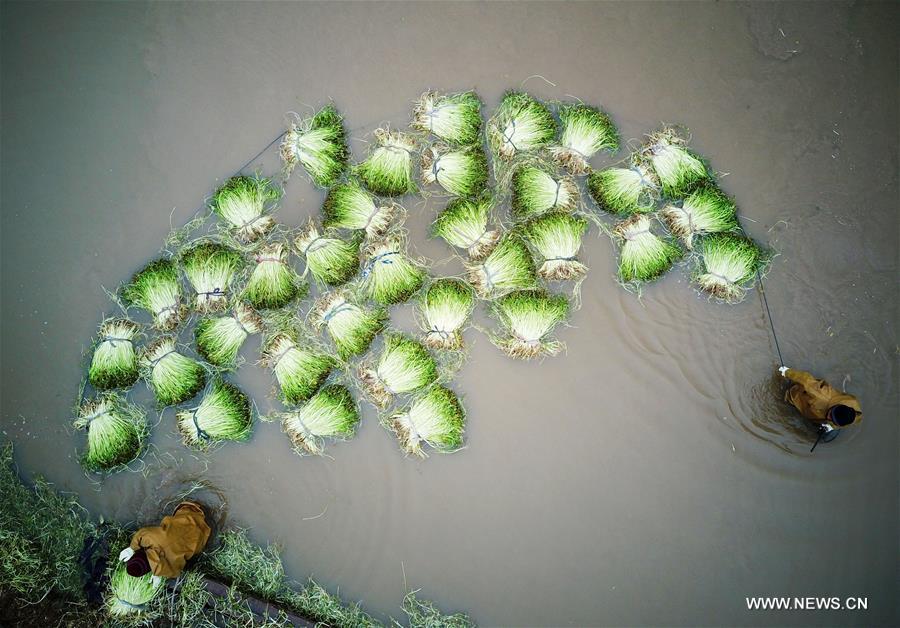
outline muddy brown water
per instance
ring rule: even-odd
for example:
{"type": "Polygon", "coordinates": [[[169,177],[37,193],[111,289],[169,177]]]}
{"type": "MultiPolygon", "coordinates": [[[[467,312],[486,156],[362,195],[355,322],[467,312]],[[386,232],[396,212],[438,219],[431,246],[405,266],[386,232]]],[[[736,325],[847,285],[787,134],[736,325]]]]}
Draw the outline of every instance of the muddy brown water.
{"type": "MultiPolygon", "coordinates": [[[[251,528],[254,540],[279,542],[289,575],[315,578],[381,617],[397,616],[405,588],[420,588],[446,610],[465,609],[482,625],[894,625],[898,624],[898,397],[897,374],[898,114],[897,9],[890,4],[575,3],[569,4],[4,4],[2,14],[2,427],[25,474],[41,473],[65,490],[76,491],[93,514],[143,524],[180,490],[202,479],[227,500],[227,521],[251,528]],[[284,114],[334,100],[353,131],[356,157],[377,124],[406,125],[411,102],[426,88],[478,88],[490,113],[505,89],[522,85],[538,96],[557,100],[573,95],[609,109],[625,138],[638,139],[661,121],[685,123],[738,202],[749,234],[780,251],[765,284],[786,363],[818,373],[862,398],[864,425],[809,455],[811,432],[778,400],[777,359],[758,291],[733,308],[706,302],[678,269],[637,298],[616,286],[613,246],[594,229],[583,250],[591,271],[583,286],[583,306],[562,333],[568,355],[538,363],[512,363],[472,329],[470,358],[454,383],[469,410],[468,449],[451,456],[405,459],[368,406],[357,439],[330,447],[331,458],[297,458],[276,424],[259,424],[251,441],[195,458],[179,443],[168,411],[153,432],[159,459],[141,473],[121,473],[98,484],[81,473],[76,457],[82,439],[67,428],[86,347],[102,314],[114,310],[100,286],[113,288],[155,255],[171,225],[182,225],[217,184],[282,129],[284,114]],[[747,611],[745,596],[866,596],[868,611],[747,611]]],[[[277,217],[292,227],[318,211],[323,195],[295,174],[277,217]]],[[[257,339],[248,342],[238,380],[266,413],[273,405],[268,374],[254,366],[257,339]]],[[[409,198],[411,235],[420,253],[444,261],[448,249],[423,237],[440,200],[421,206],[409,198]]],[[[273,174],[278,157],[270,150],[253,166],[273,174]]],[[[396,324],[410,324],[408,309],[399,308],[396,324]]],[[[435,272],[457,272],[449,262],[435,272]]]]}

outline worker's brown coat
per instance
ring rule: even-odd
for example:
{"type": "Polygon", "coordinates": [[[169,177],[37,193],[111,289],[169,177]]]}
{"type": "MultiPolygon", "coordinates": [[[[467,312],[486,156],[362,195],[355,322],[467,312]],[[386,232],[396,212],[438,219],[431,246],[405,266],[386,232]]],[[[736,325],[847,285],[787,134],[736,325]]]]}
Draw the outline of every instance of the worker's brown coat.
{"type": "Polygon", "coordinates": [[[203,550],[209,538],[210,531],[201,508],[192,502],[181,502],[174,515],[164,517],[159,526],[145,527],[137,531],[132,538],[130,548],[136,551],[141,548],[145,549],[153,575],[169,578],[176,578],[184,568],[186,561],[203,550]]]}
{"type": "Polygon", "coordinates": [[[839,391],[823,380],[818,379],[807,372],[792,369],[788,369],[785,376],[795,384],[786,392],[785,399],[797,408],[801,415],[810,420],[829,424],[833,428],[841,427],[828,420],[827,413],[830,408],[836,405],[846,405],[856,411],[856,418],[853,425],[862,420],[861,406],[855,396],[839,391]]]}

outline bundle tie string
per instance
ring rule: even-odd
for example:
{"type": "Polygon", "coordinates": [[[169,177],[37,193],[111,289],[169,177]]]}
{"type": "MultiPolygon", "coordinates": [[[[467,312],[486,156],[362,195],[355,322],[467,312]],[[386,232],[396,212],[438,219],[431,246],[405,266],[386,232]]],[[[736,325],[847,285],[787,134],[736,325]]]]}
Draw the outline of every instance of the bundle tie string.
{"type": "Polygon", "coordinates": [[[513,147],[514,150],[518,151],[518,148],[515,144],[512,139],[515,134],[516,130],[516,123],[515,119],[511,119],[509,123],[507,128],[511,125],[511,131],[508,135],[505,128],[503,134],[504,141],[513,147]]]}
{"type": "Polygon", "coordinates": [[[150,361],[151,368],[156,366],[162,359],[173,353],[177,352],[175,348],[169,350],[160,356],[150,361]]]}
{"type": "Polygon", "coordinates": [[[238,230],[243,230],[259,220],[265,217],[267,214],[261,214],[249,220],[244,222],[238,226],[238,230]]]}
{"type": "Polygon", "coordinates": [[[545,262],[556,261],[575,261],[577,256],[573,255],[574,256],[561,256],[557,257],[545,258],[545,262]]]}
{"type": "Polygon", "coordinates": [[[641,235],[646,233],[650,233],[650,228],[648,228],[643,230],[623,235],[624,239],[629,241],[633,240],[636,236],[641,235]]]}
{"type": "Polygon", "coordinates": [[[283,259],[274,257],[260,257],[258,256],[255,258],[257,263],[270,262],[280,263],[284,264],[285,263],[283,259]]]}
{"type": "Polygon", "coordinates": [[[367,232],[374,218],[381,212],[382,208],[376,206],[374,210],[370,215],[367,220],[363,228],[367,232]]]}
{"type": "Polygon", "coordinates": [[[312,250],[313,252],[327,245],[327,241],[331,238],[326,238],[325,235],[320,235],[310,241],[303,249],[303,255],[306,256],[310,251],[313,245],[317,242],[321,242],[318,247],[312,250]]]}
{"type": "Polygon", "coordinates": [[[556,181],[556,190],[554,200],[551,206],[551,208],[557,207],[556,206],[558,202],[560,190],[563,182],[561,178],[560,180],[556,181]]]}
{"type": "Polygon", "coordinates": [[[439,172],[444,171],[443,167],[439,166],[440,158],[436,158],[433,162],[431,167],[432,175],[435,181],[439,183],[438,176],[439,172]]]}
{"type": "Polygon", "coordinates": [[[331,309],[322,319],[325,324],[332,318],[338,314],[345,311],[350,311],[355,307],[350,304],[345,302],[337,307],[331,309]]]}
{"type": "Polygon", "coordinates": [[[233,318],[240,328],[247,336],[252,335],[252,332],[246,328],[240,319],[239,315],[235,314],[233,318]]]}
{"type": "Polygon", "coordinates": [[[487,284],[488,288],[488,292],[493,292],[495,287],[493,280],[494,274],[486,265],[482,265],[483,272],[485,276],[485,280],[487,284]]]}
{"type": "Polygon", "coordinates": [[[131,338],[117,337],[111,336],[107,336],[101,341],[100,345],[104,343],[109,342],[115,346],[115,343],[120,342],[127,342],[131,343],[133,342],[131,338]]]}
{"type": "Polygon", "coordinates": [[[434,334],[438,335],[445,340],[450,338],[452,333],[444,330],[440,330],[435,328],[431,328],[427,333],[430,334],[434,334]]]}
{"type": "Polygon", "coordinates": [[[367,263],[362,273],[362,277],[365,278],[371,273],[374,267],[379,261],[383,264],[393,264],[393,261],[385,258],[396,255],[399,255],[400,251],[388,251],[375,256],[367,263]]]}
{"type": "Polygon", "coordinates": [[[225,296],[226,294],[225,290],[221,287],[217,287],[210,291],[196,291],[197,296],[204,296],[208,297],[213,296],[225,296]]]}
{"type": "Polygon", "coordinates": [[[130,608],[137,610],[142,610],[146,608],[146,604],[134,604],[117,596],[116,597],[117,601],[122,604],[130,608]]]}
{"type": "Polygon", "coordinates": [[[211,440],[210,435],[204,430],[200,427],[197,418],[197,414],[200,408],[198,407],[192,411],[192,421],[196,430],[197,434],[197,438],[203,440],[207,441],[211,440]]]}
{"type": "Polygon", "coordinates": [[[640,183],[645,186],[653,189],[657,189],[657,186],[652,182],[645,178],[644,173],[641,169],[636,166],[631,166],[631,170],[638,174],[640,179],[640,183]]]}
{"type": "Polygon", "coordinates": [[[165,307],[156,312],[156,316],[159,316],[167,312],[176,313],[179,306],[177,302],[170,306],[165,307]]]}
{"type": "Polygon", "coordinates": [[[281,352],[272,362],[272,368],[275,368],[283,357],[296,347],[295,345],[291,345],[286,349],[281,352]]]}

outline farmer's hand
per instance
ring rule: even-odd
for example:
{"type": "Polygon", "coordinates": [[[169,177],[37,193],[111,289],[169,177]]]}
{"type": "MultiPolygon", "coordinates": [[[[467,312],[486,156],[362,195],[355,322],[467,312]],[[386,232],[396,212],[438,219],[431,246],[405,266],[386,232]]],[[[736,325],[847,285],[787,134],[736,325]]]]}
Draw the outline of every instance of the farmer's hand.
{"type": "Polygon", "coordinates": [[[151,581],[154,587],[158,587],[161,583],[162,581],[162,577],[157,575],[153,575],[151,578],[151,581]]]}
{"type": "Polygon", "coordinates": [[[119,556],[119,560],[123,562],[127,562],[134,554],[134,550],[129,547],[127,547],[120,552],[119,556]]]}
{"type": "Polygon", "coordinates": [[[781,366],[778,370],[780,373],[782,377],[786,377],[786,373],[788,369],[789,371],[789,367],[783,366],[781,366]]]}

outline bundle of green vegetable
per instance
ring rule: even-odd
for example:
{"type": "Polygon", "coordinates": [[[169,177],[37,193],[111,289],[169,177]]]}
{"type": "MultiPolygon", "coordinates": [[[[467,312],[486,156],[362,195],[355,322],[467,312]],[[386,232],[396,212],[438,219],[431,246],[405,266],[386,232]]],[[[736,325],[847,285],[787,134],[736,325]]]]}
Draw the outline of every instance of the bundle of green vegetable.
{"type": "Polygon", "coordinates": [[[672,234],[683,241],[687,249],[692,249],[694,236],[713,233],[738,232],[740,228],[734,202],[714,185],[702,185],[681,201],[669,203],[661,211],[662,218],[672,234]]]}
{"type": "Polygon", "coordinates": [[[206,372],[203,366],[197,361],[178,352],[175,337],[161,337],[143,349],[140,360],[140,364],[143,377],[155,394],[158,403],[162,406],[176,405],[194,397],[206,384],[206,372]]]}
{"type": "Polygon", "coordinates": [[[359,252],[361,244],[361,237],[353,237],[349,242],[339,238],[334,233],[320,232],[311,218],[294,239],[294,244],[300,256],[306,259],[306,268],[313,276],[319,286],[336,286],[347,282],[355,275],[359,268],[359,252]]]}
{"type": "Polygon", "coordinates": [[[348,440],[354,436],[360,419],[356,404],[350,392],[345,386],[334,384],[323,387],[298,409],[287,412],[277,413],[271,416],[281,420],[284,432],[289,436],[297,453],[301,455],[307,454],[320,455],[324,454],[324,439],[348,440]]]}
{"type": "Polygon", "coordinates": [[[470,259],[475,260],[483,258],[490,252],[501,236],[500,230],[487,228],[495,201],[492,196],[486,194],[477,199],[453,199],[438,216],[432,227],[432,235],[442,237],[450,246],[466,249],[470,259]]]}
{"type": "Polygon", "coordinates": [[[210,363],[219,367],[228,367],[234,365],[239,351],[244,341],[249,335],[259,333],[263,327],[263,322],[259,315],[250,307],[242,303],[237,303],[231,316],[200,319],[195,328],[195,337],[199,354],[210,363]]]}
{"type": "Polygon", "coordinates": [[[375,337],[383,328],[388,316],[383,308],[375,309],[363,308],[352,301],[345,291],[334,291],[324,295],[317,300],[310,312],[310,323],[317,328],[324,327],[336,347],[339,357],[344,361],[367,350],[375,337]]]}
{"type": "Polygon", "coordinates": [[[557,128],[556,122],[549,108],[524,92],[511,91],[506,93],[497,110],[488,122],[487,131],[489,145],[494,155],[508,161],[518,154],[531,152],[548,145],[554,140],[557,128]]]}
{"type": "Polygon", "coordinates": [[[236,233],[238,238],[246,242],[255,240],[270,230],[275,223],[270,213],[283,193],[269,179],[258,176],[247,176],[241,175],[233,177],[214,193],[210,205],[213,212],[225,221],[236,233]]]}
{"type": "Polygon", "coordinates": [[[529,164],[516,169],[512,181],[512,190],[511,213],[516,220],[526,219],[551,210],[568,211],[576,207],[579,197],[578,188],[573,178],[568,176],[553,176],[541,168],[529,164]]]}
{"type": "Polygon", "coordinates": [[[378,408],[385,408],[390,405],[394,395],[413,392],[434,382],[438,377],[438,369],[435,360],[424,346],[416,341],[396,333],[389,333],[384,335],[384,345],[378,361],[367,360],[359,367],[359,376],[367,396],[378,408]]]}
{"type": "Polygon", "coordinates": [[[424,344],[433,349],[457,350],[463,347],[462,331],[474,308],[474,293],[472,287],[462,280],[453,278],[441,278],[433,281],[424,292],[419,301],[417,311],[420,325],[424,332],[423,339],[424,344]]]}
{"type": "Polygon", "coordinates": [[[309,288],[307,283],[300,278],[288,262],[288,251],[282,243],[274,242],[264,245],[254,257],[256,264],[247,282],[242,296],[254,307],[258,309],[273,309],[283,307],[295,299],[306,297],[309,288]]]}
{"type": "Polygon", "coordinates": [[[150,603],[160,591],[166,587],[164,577],[154,584],[152,572],[140,577],[134,577],[128,574],[125,563],[117,561],[110,579],[109,590],[106,601],[106,609],[115,622],[134,622],[146,612],[150,603]]]}
{"type": "Polygon", "coordinates": [[[541,356],[554,356],[564,347],[563,343],[549,336],[555,327],[566,320],[569,312],[568,300],[562,295],[551,295],[541,290],[530,290],[512,293],[498,299],[492,306],[492,312],[502,326],[504,333],[492,336],[492,342],[511,357],[519,359],[531,359],[541,356]]]}
{"type": "Polygon", "coordinates": [[[644,147],[642,152],[653,168],[660,182],[663,194],[669,198],[682,198],[698,184],[707,180],[712,180],[713,176],[702,157],[698,155],[686,147],[687,140],[672,127],[666,127],[661,131],[650,135],[648,143],[644,147]]]}
{"type": "Polygon", "coordinates": [[[408,134],[381,128],[374,131],[377,146],[370,153],[366,160],[356,166],[355,171],[360,180],[371,191],[382,196],[397,196],[417,192],[417,187],[413,178],[413,159],[416,148],[415,140],[408,134]]]}
{"type": "Polygon", "coordinates": [[[434,146],[424,151],[422,158],[422,182],[427,185],[437,183],[445,190],[452,195],[465,198],[471,198],[481,193],[487,184],[488,176],[488,163],[483,149],[479,146],[471,146],[455,149],[449,149],[439,146],[434,146]]]}
{"type": "Polygon", "coordinates": [[[411,126],[418,130],[432,133],[437,137],[453,145],[471,145],[479,142],[482,122],[480,113],[481,101],[475,92],[471,91],[444,95],[434,91],[424,93],[415,104],[413,120],[411,126]]]}
{"type": "Polygon", "coordinates": [[[561,124],[561,133],[560,146],[552,148],[551,152],[557,163],[566,168],[572,173],[578,175],[587,173],[590,169],[588,161],[594,154],[604,149],[614,154],[619,148],[619,134],[609,115],[599,109],[580,103],[560,105],[558,111],[561,124]]]}
{"type": "Polygon", "coordinates": [[[84,401],[79,407],[76,419],[73,424],[75,428],[87,430],[87,447],[81,458],[81,464],[87,469],[93,471],[107,471],[126,464],[137,458],[142,451],[144,442],[149,433],[146,416],[142,408],[125,400],[125,398],[115,393],[105,393],[95,399],[84,401]]]}
{"type": "Polygon", "coordinates": [[[482,262],[466,264],[467,278],[481,298],[493,298],[515,290],[532,288],[536,286],[536,274],[534,262],[526,244],[520,237],[514,234],[507,234],[501,238],[491,253],[482,262]]]}
{"type": "Polygon", "coordinates": [[[422,446],[426,444],[440,453],[451,453],[462,448],[464,443],[463,438],[465,427],[465,411],[456,394],[442,386],[437,385],[430,388],[423,394],[414,399],[410,405],[385,420],[385,425],[395,433],[404,452],[423,458],[428,455],[422,446]]]}
{"type": "Polygon", "coordinates": [[[362,274],[362,286],[367,297],[382,305],[389,305],[405,302],[422,286],[426,275],[424,268],[408,256],[405,237],[397,233],[383,240],[371,243],[364,252],[365,263],[362,274]]]}
{"type": "Polygon", "coordinates": [[[731,234],[713,234],[700,239],[693,278],[701,290],[716,298],[728,303],[736,303],[742,300],[767,262],[765,253],[749,238],[731,234]]]}
{"type": "Polygon", "coordinates": [[[130,387],[137,379],[139,374],[134,344],[140,328],[136,323],[126,319],[107,319],[102,322],[94,348],[88,376],[91,386],[99,390],[130,387]]]}
{"type": "Polygon", "coordinates": [[[354,181],[336,185],[329,190],[322,208],[324,228],[338,228],[354,230],[364,230],[367,237],[380,237],[387,231],[394,217],[402,212],[400,206],[392,203],[381,205],[376,204],[374,197],[368,192],[360,187],[358,183],[354,181]]]}
{"type": "Polygon", "coordinates": [[[206,313],[222,311],[227,307],[232,280],[244,268],[244,259],[240,253],[229,247],[207,240],[191,246],[181,254],[180,259],[183,270],[195,292],[195,309],[201,313],[206,313]]]}
{"type": "Polygon", "coordinates": [[[324,107],[312,117],[292,122],[280,145],[280,154],[283,161],[285,178],[289,176],[298,163],[302,165],[316,185],[327,188],[338,182],[346,167],[349,154],[342,117],[334,106],[330,104],[324,107]]]}
{"type": "Polygon", "coordinates": [[[280,388],[280,398],[287,404],[296,405],[309,399],[322,385],[331,373],[336,364],[333,358],[319,350],[299,344],[297,333],[289,332],[277,332],[268,337],[263,345],[261,363],[272,370],[280,388]]]}
{"type": "Polygon", "coordinates": [[[673,264],[681,258],[682,250],[676,245],[653,234],[651,230],[651,218],[643,214],[635,214],[630,218],[617,224],[613,233],[621,242],[619,269],[620,280],[625,283],[637,283],[650,281],[657,278],[670,269],[673,264]]]}
{"type": "Polygon", "coordinates": [[[587,219],[560,212],[551,212],[533,219],[521,227],[523,235],[533,246],[544,260],[538,271],[539,276],[547,280],[570,280],[582,278],[589,269],[576,259],[582,243],[582,238],[588,227],[587,219]]]}
{"type": "Polygon", "coordinates": [[[235,386],[216,376],[197,407],[180,411],[176,415],[176,422],[186,445],[204,449],[219,441],[227,440],[240,441],[247,440],[251,436],[253,422],[250,402],[246,395],[235,386]]]}
{"type": "Polygon", "coordinates": [[[631,167],[613,167],[598,171],[591,172],[587,179],[587,187],[590,195],[599,207],[604,211],[622,216],[653,211],[659,198],[659,182],[650,168],[638,158],[633,158],[631,167]]]}
{"type": "Polygon", "coordinates": [[[126,305],[142,307],[153,316],[155,326],[162,330],[170,330],[177,326],[186,312],[183,302],[177,267],[170,259],[159,259],[152,262],[133,276],[129,283],[122,288],[122,297],[126,305]]]}

